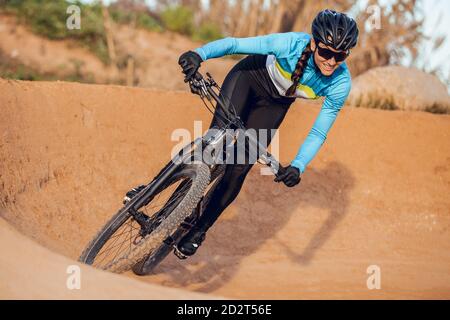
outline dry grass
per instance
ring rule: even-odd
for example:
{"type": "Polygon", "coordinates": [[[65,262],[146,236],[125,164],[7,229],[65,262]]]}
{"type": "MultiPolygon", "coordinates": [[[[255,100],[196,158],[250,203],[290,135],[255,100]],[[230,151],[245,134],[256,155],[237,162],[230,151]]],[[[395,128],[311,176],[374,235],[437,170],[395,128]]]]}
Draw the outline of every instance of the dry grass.
{"type": "MultiPolygon", "coordinates": [[[[405,110],[395,99],[392,95],[387,96],[383,96],[375,93],[371,93],[364,96],[359,96],[349,103],[355,107],[374,109],[386,110],[390,111],[401,110],[405,110]]],[[[435,103],[429,106],[425,106],[419,110],[435,114],[444,115],[450,114],[450,107],[441,103],[435,103]]]]}
{"type": "Polygon", "coordinates": [[[441,104],[439,103],[434,103],[433,105],[426,107],[424,111],[429,112],[435,114],[450,114],[450,106],[441,104]]]}

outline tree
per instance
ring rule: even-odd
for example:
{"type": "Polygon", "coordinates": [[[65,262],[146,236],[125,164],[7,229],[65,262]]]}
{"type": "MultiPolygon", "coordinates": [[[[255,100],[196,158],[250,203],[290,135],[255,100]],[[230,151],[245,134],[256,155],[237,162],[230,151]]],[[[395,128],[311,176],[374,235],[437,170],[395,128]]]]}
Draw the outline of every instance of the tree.
{"type": "Polygon", "coordinates": [[[357,16],[361,32],[359,44],[352,54],[350,65],[353,74],[357,75],[371,68],[391,64],[399,64],[407,55],[414,61],[418,53],[418,48],[424,37],[421,28],[424,20],[420,18],[420,9],[418,5],[419,1],[415,0],[399,0],[389,5],[380,6],[378,0],[370,0],[368,5],[377,5],[380,9],[379,26],[376,28],[367,26],[365,22],[368,21],[373,13],[363,9],[357,16]]]}
{"type": "Polygon", "coordinates": [[[391,64],[398,64],[408,55],[413,61],[418,55],[418,48],[424,37],[421,28],[424,21],[420,17],[419,0],[393,0],[389,2],[380,0],[368,0],[365,8],[357,10],[357,1],[351,0],[239,0],[234,1],[220,0],[209,0],[209,11],[202,6],[200,0],[157,0],[158,7],[163,8],[170,5],[179,4],[191,7],[201,19],[196,19],[195,23],[198,28],[202,20],[207,19],[217,24],[224,35],[236,37],[246,37],[264,34],[294,31],[310,32],[312,21],[318,12],[326,8],[330,8],[344,12],[352,11],[360,27],[360,41],[358,46],[353,50],[349,65],[353,75],[357,75],[371,68],[391,64]],[[366,9],[373,5],[379,7],[381,13],[380,17],[381,29],[367,27],[366,22],[373,14],[366,9]]]}

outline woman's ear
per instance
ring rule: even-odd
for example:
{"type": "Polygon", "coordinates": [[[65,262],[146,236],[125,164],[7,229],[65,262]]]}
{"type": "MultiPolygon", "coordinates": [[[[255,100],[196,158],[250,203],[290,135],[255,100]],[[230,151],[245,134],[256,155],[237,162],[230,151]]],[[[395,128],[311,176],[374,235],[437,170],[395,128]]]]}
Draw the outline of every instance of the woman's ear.
{"type": "Polygon", "coordinates": [[[311,42],[311,46],[310,44],[312,51],[314,51],[316,50],[316,44],[314,39],[312,37],[311,42]]]}

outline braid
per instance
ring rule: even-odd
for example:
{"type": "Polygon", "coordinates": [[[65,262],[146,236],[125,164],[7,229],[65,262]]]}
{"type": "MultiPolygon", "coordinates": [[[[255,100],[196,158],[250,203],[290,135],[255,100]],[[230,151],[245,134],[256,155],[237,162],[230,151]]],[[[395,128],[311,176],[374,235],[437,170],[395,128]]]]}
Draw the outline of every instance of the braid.
{"type": "Polygon", "coordinates": [[[303,74],[304,70],[311,55],[312,54],[311,43],[309,43],[304,50],[297,63],[295,71],[292,74],[291,79],[293,82],[292,86],[286,91],[286,96],[293,96],[295,93],[298,85],[303,74]]]}

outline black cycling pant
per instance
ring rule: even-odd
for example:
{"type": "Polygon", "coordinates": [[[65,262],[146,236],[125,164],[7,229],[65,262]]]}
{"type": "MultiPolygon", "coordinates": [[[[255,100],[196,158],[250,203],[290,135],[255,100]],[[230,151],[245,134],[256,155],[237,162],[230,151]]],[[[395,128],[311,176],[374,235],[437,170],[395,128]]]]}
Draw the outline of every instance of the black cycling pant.
{"type": "MultiPolygon", "coordinates": [[[[273,137],[270,129],[278,129],[284,118],[290,106],[295,99],[277,96],[276,89],[270,79],[265,67],[265,56],[252,55],[245,58],[235,65],[226,77],[222,86],[221,94],[229,99],[222,99],[226,106],[229,107],[229,100],[234,106],[237,113],[241,118],[244,124],[247,129],[268,129],[267,142],[267,147],[273,137]]],[[[239,193],[244,182],[245,178],[254,164],[246,160],[245,164],[226,164],[225,174],[214,191],[210,201],[197,224],[199,228],[205,231],[210,228],[224,210],[232,203],[239,193]]],[[[221,125],[216,109],[210,128],[217,127],[221,125]]]]}

